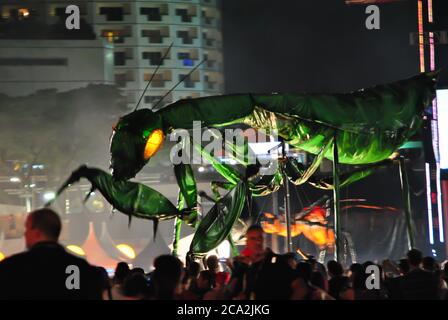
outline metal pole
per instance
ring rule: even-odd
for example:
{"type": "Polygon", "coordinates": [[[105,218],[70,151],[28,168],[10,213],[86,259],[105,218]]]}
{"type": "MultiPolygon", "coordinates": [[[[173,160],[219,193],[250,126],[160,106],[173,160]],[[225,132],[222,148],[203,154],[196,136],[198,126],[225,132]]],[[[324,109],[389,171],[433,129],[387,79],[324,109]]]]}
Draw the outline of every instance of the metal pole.
{"type": "Polygon", "coordinates": [[[408,247],[410,251],[413,248],[415,243],[413,233],[412,223],[411,202],[409,186],[408,177],[405,165],[405,160],[403,157],[399,157],[400,181],[401,181],[402,197],[404,205],[405,219],[407,228],[408,242],[408,247]]]}
{"type": "Polygon", "coordinates": [[[174,226],[174,231],[173,248],[172,255],[176,257],[178,257],[178,249],[180,238],[182,224],[182,220],[180,218],[176,217],[175,219],[174,226]]]}
{"type": "Polygon", "coordinates": [[[290,196],[289,181],[285,175],[284,179],[285,189],[285,213],[286,217],[287,233],[287,252],[292,252],[292,246],[291,227],[291,217],[290,212],[291,214],[290,203],[290,196]]]}
{"type": "MultiPolygon", "coordinates": [[[[291,226],[291,217],[290,200],[290,196],[289,181],[283,167],[283,180],[285,191],[285,215],[286,219],[287,237],[287,252],[292,252],[292,247],[291,226]]],[[[284,166],[287,160],[284,141],[282,141],[283,162],[283,166],[284,166]]]]}
{"type": "MultiPolygon", "coordinates": [[[[272,212],[276,218],[277,217],[279,216],[279,205],[278,192],[275,192],[271,194],[272,198],[272,202],[273,212],[272,212]]],[[[271,247],[274,252],[279,253],[279,246],[278,235],[275,233],[271,233],[271,247]]],[[[272,135],[269,138],[270,142],[277,142],[272,135]]],[[[270,151],[273,151],[273,149],[267,152],[270,153],[270,151]]]]}
{"type": "MultiPolygon", "coordinates": [[[[275,217],[278,217],[279,212],[278,211],[278,192],[274,192],[276,193],[272,193],[273,215],[274,214],[275,217]]],[[[271,235],[272,244],[271,242],[271,247],[273,251],[278,253],[279,251],[279,245],[278,238],[277,234],[273,233],[271,235]]]]}
{"type": "MultiPolygon", "coordinates": [[[[176,257],[178,257],[178,247],[180,239],[181,230],[182,224],[182,220],[178,217],[176,217],[174,221],[174,229],[173,246],[172,255],[176,257]]],[[[181,191],[179,189],[178,195],[178,199],[177,206],[178,210],[179,210],[183,209],[185,202],[185,200],[181,191]]]]}
{"type": "Polygon", "coordinates": [[[334,207],[334,218],[335,240],[335,246],[334,257],[337,262],[342,262],[342,254],[341,250],[343,249],[341,227],[340,204],[340,195],[339,190],[340,192],[339,179],[339,162],[337,142],[337,138],[335,133],[333,144],[333,181],[334,189],[333,187],[334,207]]]}

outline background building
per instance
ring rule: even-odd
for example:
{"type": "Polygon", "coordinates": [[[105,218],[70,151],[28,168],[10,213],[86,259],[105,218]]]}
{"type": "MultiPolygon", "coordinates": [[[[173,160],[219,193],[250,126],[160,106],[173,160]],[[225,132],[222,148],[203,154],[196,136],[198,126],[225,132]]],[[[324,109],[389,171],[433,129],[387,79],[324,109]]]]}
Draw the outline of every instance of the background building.
{"type": "MultiPolygon", "coordinates": [[[[82,0],[68,1],[39,0],[21,1],[4,0],[0,6],[0,11],[3,19],[11,19],[24,20],[33,18],[50,25],[60,22],[68,16],[65,12],[66,6],[74,4],[79,7],[82,19],[92,28],[97,38],[102,38],[114,45],[114,66],[113,70],[115,83],[124,90],[130,107],[135,105],[152,75],[171,43],[174,45],[163,62],[143,100],[143,104],[148,107],[155,105],[164,95],[189,73],[192,68],[204,59],[206,60],[201,67],[190,75],[171,93],[162,102],[168,103],[181,98],[196,97],[221,93],[223,90],[222,59],[222,38],[220,30],[221,18],[217,0],[163,1],[86,1],[82,0]]],[[[89,67],[91,58],[82,54],[82,59],[89,67]]]]}
{"type": "Polygon", "coordinates": [[[145,106],[154,106],[168,90],[172,88],[198,64],[202,59],[206,59],[205,63],[188,77],[170,94],[164,99],[163,103],[167,103],[183,98],[196,97],[217,94],[223,92],[222,57],[222,39],[220,30],[221,18],[216,0],[192,0],[188,1],[131,1],[124,3],[120,1],[102,2],[98,1],[90,2],[81,6],[81,11],[86,12],[86,19],[94,28],[96,34],[115,44],[115,82],[125,90],[130,105],[135,105],[148,81],[172,42],[173,46],[154,78],[150,88],[146,93],[143,102],[145,106]]]}
{"type": "Polygon", "coordinates": [[[6,94],[11,97],[28,95],[43,89],[55,88],[60,91],[66,91],[77,88],[85,87],[89,84],[113,84],[113,46],[102,40],[40,40],[0,40],[0,89],[0,93],[6,94]]]}

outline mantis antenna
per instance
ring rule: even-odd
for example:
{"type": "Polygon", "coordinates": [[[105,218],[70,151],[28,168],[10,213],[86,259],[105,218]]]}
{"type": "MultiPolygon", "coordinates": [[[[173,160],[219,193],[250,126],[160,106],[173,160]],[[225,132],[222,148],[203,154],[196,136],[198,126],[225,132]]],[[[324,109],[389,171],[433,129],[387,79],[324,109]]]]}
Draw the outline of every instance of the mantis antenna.
{"type": "Polygon", "coordinates": [[[165,97],[169,94],[181,83],[188,77],[206,61],[206,59],[204,59],[192,69],[191,68],[190,72],[186,75],[172,88],[160,99],[158,101],[153,107],[153,109],[157,109],[156,108],[165,97]]]}
{"type": "Polygon", "coordinates": [[[136,111],[144,95],[152,81],[160,67],[163,63],[165,59],[170,51],[174,43],[175,42],[172,42],[163,56],[159,62],[159,63],[156,68],[156,69],[152,74],[152,75],[140,97],[138,101],[136,107],[135,105],[134,111],[136,111]]]}

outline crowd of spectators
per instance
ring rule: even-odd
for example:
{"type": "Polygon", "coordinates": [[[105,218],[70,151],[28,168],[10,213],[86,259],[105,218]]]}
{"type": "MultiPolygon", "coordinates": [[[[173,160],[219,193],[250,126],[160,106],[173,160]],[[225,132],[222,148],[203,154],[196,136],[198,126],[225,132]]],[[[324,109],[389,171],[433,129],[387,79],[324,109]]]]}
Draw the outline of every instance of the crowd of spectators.
{"type": "Polygon", "coordinates": [[[61,226],[60,216],[48,209],[40,209],[29,214],[25,227],[25,240],[28,250],[5,259],[0,264],[0,299],[86,299],[111,300],[296,300],[448,300],[448,262],[441,265],[432,257],[423,257],[419,250],[411,249],[404,258],[396,263],[387,259],[380,264],[369,261],[362,264],[355,263],[345,268],[337,261],[331,260],[324,265],[311,257],[299,260],[295,253],[278,254],[265,247],[263,229],[258,226],[251,226],[246,233],[247,244],[240,255],[224,262],[213,255],[198,261],[190,258],[185,266],[176,256],[162,255],[156,258],[151,272],[146,274],[142,268],[131,268],[124,262],[118,263],[111,279],[104,268],[90,265],[83,259],[70,254],[58,242],[61,226]],[[71,274],[67,266],[77,266],[77,274],[71,274]]]}

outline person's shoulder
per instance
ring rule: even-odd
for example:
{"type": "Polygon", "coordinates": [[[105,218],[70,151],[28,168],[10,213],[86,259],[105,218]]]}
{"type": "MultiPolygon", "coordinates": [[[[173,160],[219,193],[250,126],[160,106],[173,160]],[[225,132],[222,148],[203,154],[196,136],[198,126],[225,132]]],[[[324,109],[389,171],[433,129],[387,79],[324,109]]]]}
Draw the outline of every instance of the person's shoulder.
{"type": "Polygon", "coordinates": [[[25,252],[18,253],[13,255],[6,258],[0,262],[0,269],[8,268],[9,266],[13,266],[17,264],[19,264],[29,259],[30,257],[30,255],[28,251],[23,251],[25,252]]]}
{"type": "Polygon", "coordinates": [[[435,278],[433,273],[426,271],[422,269],[417,269],[411,271],[402,277],[402,281],[406,282],[411,281],[420,281],[425,280],[425,281],[429,279],[435,278]]]}
{"type": "Polygon", "coordinates": [[[434,276],[435,275],[431,272],[422,269],[419,269],[412,271],[407,274],[410,276],[419,277],[430,278],[434,276]]]}
{"type": "Polygon", "coordinates": [[[65,250],[64,257],[65,255],[64,260],[71,265],[75,265],[76,266],[82,270],[88,271],[92,273],[98,273],[99,275],[99,271],[96,266],[92,265],[85,259],[72,254],[66,251],[65,250]]]}
{"type": "Polygon", "coordinates": [[[77,256],[65,250],[64,251],[63,256],[64,254],[65,259],[68,259],[73,261],[80,265],[89,265],[89,263],[84,258],[80,257],[77,256]]]}

